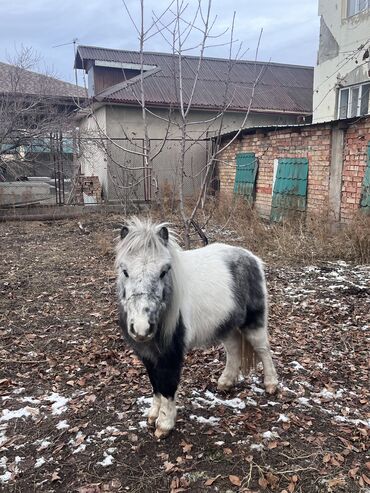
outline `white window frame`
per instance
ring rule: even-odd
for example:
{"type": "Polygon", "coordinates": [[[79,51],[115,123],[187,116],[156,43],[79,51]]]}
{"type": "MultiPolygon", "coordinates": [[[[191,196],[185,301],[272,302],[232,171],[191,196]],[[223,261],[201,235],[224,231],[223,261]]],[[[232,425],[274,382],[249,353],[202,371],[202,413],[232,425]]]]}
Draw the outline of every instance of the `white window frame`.
{"type": "MultiPolygon", "coordinates": [[[[354,117],[365,116],[361,114],[361,106],[363,91],[364,86],[370,83],[364,83],[356,85],[344,87],[339,90],[338,101],[338,119],[352,118],[354,117]],[[349,95],[348,99],[346,115],[345,117],[341,117],[341,105],[340,107],[341,99],[341,93],[346,90],[349,90],[349,95]],[[353,96],[353,94],[356,89],[358,89],[357,108],[355,115],[351,115],[353,96]]],[[[368,102],[368,111],[365,115],[370,115],[370,105],[368,102]]]]}
{"type": "Polygon", "coordinates": [[[353,17],[354,16],[369,9],[370,7],[370,0],[347,0],[347,18],[353,17]],[[365,4],[364,5],[361,9],[361,4],[365,4]]]}

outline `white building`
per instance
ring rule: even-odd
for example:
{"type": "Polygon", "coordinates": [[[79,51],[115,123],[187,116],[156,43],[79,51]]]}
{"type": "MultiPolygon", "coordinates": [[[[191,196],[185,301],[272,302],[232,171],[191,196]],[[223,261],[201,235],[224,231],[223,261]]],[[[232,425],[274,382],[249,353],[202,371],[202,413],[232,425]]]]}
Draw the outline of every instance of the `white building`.
{"type": "Polygon", "coordinates": [[[370,88],[370,0],[319,0],[319,13],[321,17],[320,40],[317,66],[314,73],[313,122],[323,122],[366,115],[370,113],[370,104],[369,100],[370,88]]]}

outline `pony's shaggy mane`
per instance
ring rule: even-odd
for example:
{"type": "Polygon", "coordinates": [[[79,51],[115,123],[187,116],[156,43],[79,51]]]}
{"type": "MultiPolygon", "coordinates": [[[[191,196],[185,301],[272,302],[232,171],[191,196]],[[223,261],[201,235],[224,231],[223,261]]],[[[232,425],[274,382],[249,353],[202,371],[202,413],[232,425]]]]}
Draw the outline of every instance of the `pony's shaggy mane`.
{"type": "Polygon", "coordinates": [[[123,224],[128,228],[128,233],[124,238],[119,240],[116,247],[116,265],[118,265],[123,257],[134,254],[136,255],[153,256],[160,254],[165,249],[173,252],[180,249],[177,240],[177,235],[172,229],[168,228],[168,223],[153,223],[150,218],[143,220],[136,217],[132,217],[123,224]],[[168,244],[165,245],[159,235],[160,230],[164,227],[167,227],[169,232],[168,244]]]}

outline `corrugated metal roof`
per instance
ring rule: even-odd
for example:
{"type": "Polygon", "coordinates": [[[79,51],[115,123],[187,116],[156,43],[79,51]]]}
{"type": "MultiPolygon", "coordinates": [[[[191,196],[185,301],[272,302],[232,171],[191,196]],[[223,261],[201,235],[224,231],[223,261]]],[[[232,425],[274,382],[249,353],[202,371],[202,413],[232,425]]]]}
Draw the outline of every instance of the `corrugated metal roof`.
{"type": "MultiPolygon", "coordinates": [[[[223,104],[226,85],[229,79],[227,103],[229,111],[244,111],[249,107],[254,81],[259,79],[252,102],[252,110],[307,114],[312,114],[313,74],[313,68],[311,67],[249,61],[232,61],[214,58],[204,58],[200,66],[199,78],[193,100],[192,108],[219,109],[223,104]]],[[[144,79],[145,98],[148,105],[178,106],[178,77],[179,69],[177,56],[170,54],[144,52],[143,63],[161,68],[144,79]]],[[[140,52],[108,49],[88,46],[78,46],[75,62],[75,68],[86,68],[86,62],[96,60],[140,64],[140,52]]],[[[126,85],[120,84],[105,91],[102,100],[117,103],[135,104],[140,96],[140,82],[132,80],[126,85]]],[[[190,96],[199,61],[199,57],[185,56],[182,62],[182,77],[186,104],[190,96]]]]}
{"type": "Polygon", "coordinates": [[[54,97],[66,97],[70,98],[81,97],[86,97],[86,92],[84,88],[55,78],[24,69],[14,65],[0,62],[0,93],[10,93],[26,95],[38,95],[54,97]]]}

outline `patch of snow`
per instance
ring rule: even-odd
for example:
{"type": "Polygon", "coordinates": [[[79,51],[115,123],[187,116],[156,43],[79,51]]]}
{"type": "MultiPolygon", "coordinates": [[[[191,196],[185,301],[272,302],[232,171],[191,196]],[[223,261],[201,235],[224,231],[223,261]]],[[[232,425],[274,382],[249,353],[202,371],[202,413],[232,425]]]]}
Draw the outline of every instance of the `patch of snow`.
{"type": "Polygon", "coordinates": [[[111,466],[114,461],[114,460],[113,456],[108,454],[104,453],[105,457],[102,461],[97,462],[97,464],[102,466],[105,467],[109,466],[110,464],[111,466]]]}
{"type": "MultiPolygon", "coordinates": [[[[113,426],[107,426],[106,428],[102,430],[97,433],[98,438],[100,438],[104,435],[109,434],[111,434],[115,432],[119,432],[118,428],[117,428],[113,426]]],[[[113,438],[115,438],[114,436],[113,438]]]]}
{"type": "Polygon", "coordinates": [[[11,478],[11,473],[8,471],[7,470],[4,474],[0,475],[0,483],[4,484],[8,482],[11,478]]]}
{"type": "Polygon", "coordinates": [[[333,399],[337,399],[342,397],[344,392],[344,388],[339,390],[335,393],[331,392],[324,388],[318,393],[314,395],[316,396],[314,397],[323,397],[323,398],[332,400],[333,399]]]}
{"type": "Polygon", "coordinates": [[[293,361],[289,364],[292,365],[295,370],[305,370],[303,371],[307,370],[297,361],[293,361]]]}
{"type": "Polygon", "coordinates": [[[4,457],[1,457],[0,462],[0,467],[5,468],[6,468],[6,465],[8,461],[8,458],[6,456],[2,456],[4,457]]]}
{"type": "Polygon", "coordinates": [[[51,407],[53,416],[54,415],[59,415],[66,411],[67,407],[67,403],[68,403],[70,399],[53,392],[50,396],[47,396],[45,400],[52,402],[52,406],[51,407]]]}
{"type": "Polygon", "coordinates": [[[138,423],[140,428],[144,429],[148,427],[146,426],[148,426],[146,421],[144,420],[142,421],[141,421],[138,423]]]}
{"type": "Polygon", "coordinates": [[[142,396],[138,398],[137,398],[136,402],[141,412],[143,417],[147,417],[148,415],[149,410],[152,404],[152,399],[151,397],[147,397],[142,396]]]}
{"type": "Polygon", "coordinates": [[[281,422],[285,423],[290,421],[290,418],[284,414],[279,414],[279,418],[278,418],[277,422],[281,422]]]}
{"type": "Polygon", "coordinates": [[[34,443],[34,445],[39,446],[38,451],[44,450],[45,449],[49,447],[50,444],[51,446],[51,442],[46,439],[39,439],[41,440],[36,440],[34,443]]]}
{"type": "Polygon", "coordinates": [[[308,407],[312,407],[310,403],[309,404],[309,399],[305,397],[301,397],[297,398],[298,403],[304,406],[308,407]]]}
{"type": "Polygon", "coordinates": [[[13,410],[5,409],[2,411],[2,415],[0,418],[0,422],[4,422],[13,419],[24,417],[28,417],[32,414],[37,414],[39,413],[38,409],[28,407],[21,408],[17,410],[13,410]]]}
{"type": "Polygon", "coordinates": [[[37,459],[35,464],[34,468],[38,468],[42,466],[46,462],[44,458],[45,457],[41,457],[37,459]]]}
{"type": "Polygon", "coordinates": [[[262,436],[264,439],[269,440],[280,438],[278,433],[274,431],[267,431],[263,433],[262,436]]]}
{"type": "Polygon", "coordinates": [[[251,390],[255,393],[258,394],[264,394],[265,392],[265,390],[259,387],[253,383],[253,384],[250,385],[251,390]]]}
{"type": "Polygon", "coordinates": [[[112,454],[116,452],[117,451],[117,447],[110,447],[112,448],[108,448],[107,451],[109,454],[112,454]]]}
{"type": "Polygon", "coordinates": [[[23,387],[19,387],[21,388],[18,388],[12,391],[14,392],[11,393],[18,395],[24,392],[25,390],[25,388],[23,387]]]}
{"type": "Polygon", "coordinates": [[[221,405],[232,408],[237,410],[241,410],[245,409],[247,403],[248,405],[257,406],[257,402],[254,399],[248,398],[243,402],[240,398],[226,399],[222,399],[214,395],[211,391],[207,390],[205,393],[205,398],[201,397],[195,397],[195,402],[199,403],[203,403],[207,405],[207,407],[213,408],[218,405],[221,405]]]}
{"type": "Polygon", "coordinates": [[[78,454],[76,453],[83,452],[86,448],[86,444],[82,443],[73,451],[73,454],[78,454]]]}
{"type": "Polygon", "coordinates": [[[190,419],[194,420],[201,424],[207,424],[212,426],[216,426],[219,423],[220,419],[212,416],[208,418],[204,418],[203,416],[190,415],[190,419]]]}
{"type": "Polygon", "coordinates": [[[359,419],[352,419],[345,416],[340,415],[336,415],[333,419],[338,422],[343,422],[353,424],[356,426],[361,425],[363,425],[370,428],[370,419],[365,420],[359,419]]]}
{"type": "Polygon", "coordinates": [[[58,430],[67,429],[71,426],[70,425],[69,426],[66,420],[62,420],[57,423],[56,427],[58,430]]]}
{"type": "Polygon", "coordinates": [[[78,444],[78,442],[84,440],[83,435],[81,431],[78,431],[75,438],[70,438],[68,444],[74,447],[76,447],[78,444]]]}
{"type": "Polygon", "coordinates": [[[31,396],[31,397],[26,396],[19,399],[20,402],[26,402],[32,404],[40,404],[41,401],[40,400],[35,398],[31,396]]]}
{"type": "Polygon", "coordinates": [[[214,445],[221,446],[225,444],[225,442],[223,441],[218,441],[213,443],[216,444],[214,445]]]}
{"type": "Polygon", "coordinates": [[[250,446],[250,450],[262,451],[264,449],[264,445],[261,443],[257,444],[251,444],[250,446]]]}
{"type": "MultiPolygon", "coordinates": [[[[0,447],[4,445],[7,440],[7,437],[5,432],[6,428],[6,424],[4,429],[0,429],[0,447]]],[[[2,426],[4,426],[3,424],[2,426]]]]}

